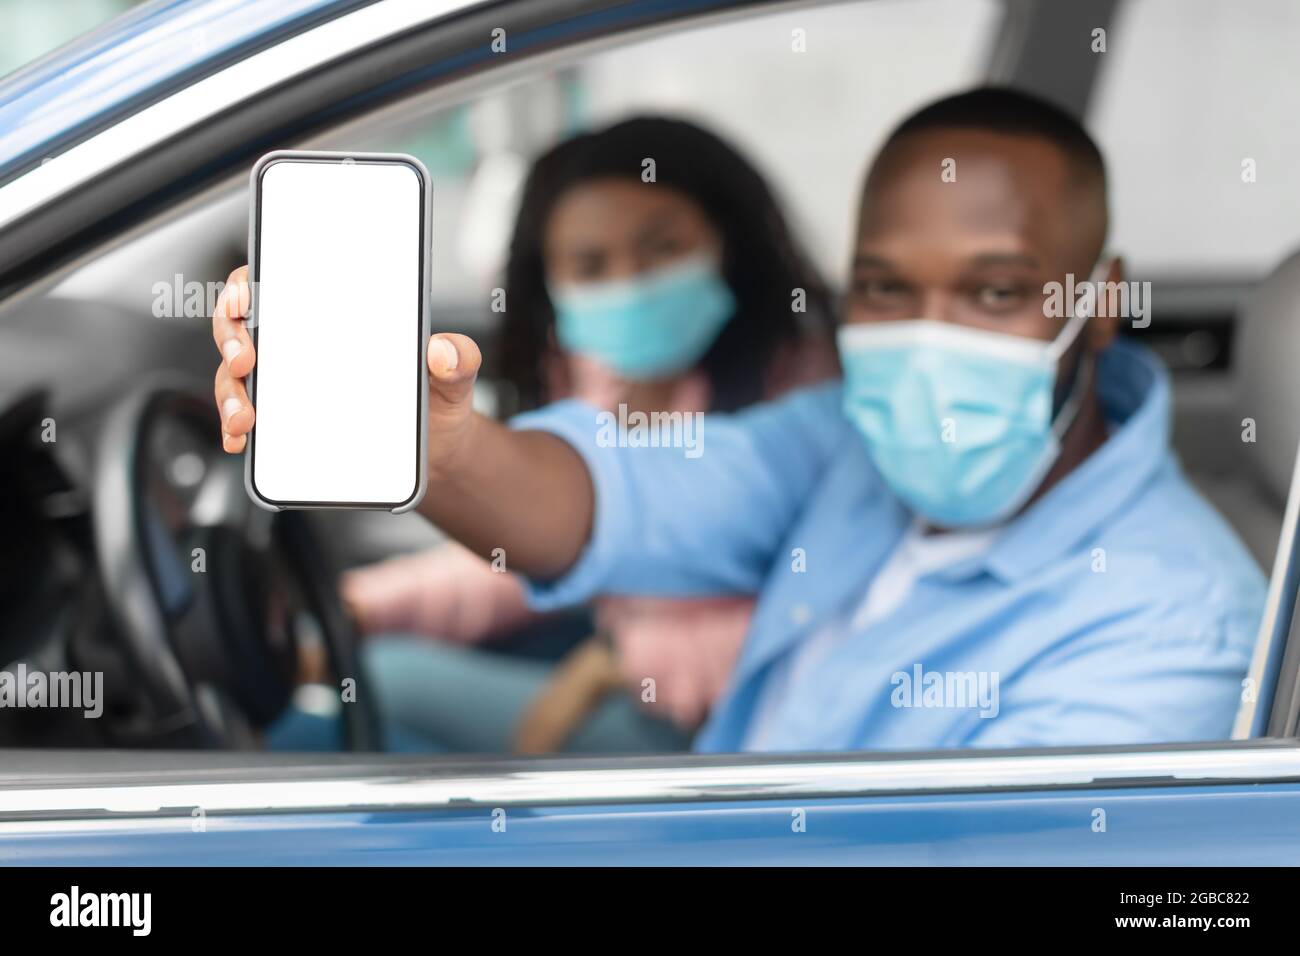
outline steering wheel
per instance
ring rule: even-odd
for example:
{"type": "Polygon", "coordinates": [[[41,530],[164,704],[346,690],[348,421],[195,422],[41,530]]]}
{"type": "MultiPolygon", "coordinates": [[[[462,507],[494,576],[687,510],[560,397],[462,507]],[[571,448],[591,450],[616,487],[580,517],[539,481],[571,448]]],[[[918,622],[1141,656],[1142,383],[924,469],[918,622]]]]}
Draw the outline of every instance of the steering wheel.
{"type": "Polygon", "coordinates": [[[379,749],[379,725],[357,652],[357,633],[338,597],[336,573],[330,568],[303,512],[270,513],[253,505],[243,488],[242,461],[220,450],[219,420],[209,396],[177,379],[153,378],[111,405],[103,422],[93,459],[92,526],[107,610],[123,645],[144,709],[122,732],[144,745],[247,749],[258,746],[257,730],[272,722],[288,704],[306,661],[318,660],[333,676],[342,694],[349,678],[354,692],[342,707],[345,743],[352,750],[379,749]]]}

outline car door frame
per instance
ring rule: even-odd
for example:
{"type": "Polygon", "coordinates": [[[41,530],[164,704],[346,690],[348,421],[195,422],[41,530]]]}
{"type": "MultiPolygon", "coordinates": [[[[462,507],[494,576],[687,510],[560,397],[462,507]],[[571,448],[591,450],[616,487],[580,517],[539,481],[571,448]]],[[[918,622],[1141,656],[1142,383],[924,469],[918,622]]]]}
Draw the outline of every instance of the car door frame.
{"type": "Polygon", "coordinates": [[[390,756],[108,752],[53,754],[13,753],[0,774],[0,864],[392,864],[572,863],[595,864],[839,863],[996,865],[1289,863],[1300,848],[1300,748],[1282,740],[1150,747],[872,754],[619,757],[480,760],[390,756]]]}

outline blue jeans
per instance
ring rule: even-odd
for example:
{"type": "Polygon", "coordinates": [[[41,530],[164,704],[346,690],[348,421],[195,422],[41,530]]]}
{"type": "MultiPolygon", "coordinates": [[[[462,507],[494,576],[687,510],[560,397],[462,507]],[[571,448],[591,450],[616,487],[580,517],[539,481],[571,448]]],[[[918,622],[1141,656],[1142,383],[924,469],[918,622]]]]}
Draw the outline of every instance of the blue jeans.
{"type": "MultiPolygon", "coordinates": [[[[434,641],[424,637],[385,637],[366,640],[361,654],[382,719],[385,751],[508,754],[518,716],[547,681],[553,665],[547,661],[506,655],[434,641]]],[[[660,752],[688,749],[690,736],[672,724],[643,712],[630,694],[617,694],[607,697],[565,743],[565,753],[660,752]]],[[[341,720],[309,714],[292,707],[267,730],[267,746],[276,751],[315,751],[343,749],[341,720]]]]}

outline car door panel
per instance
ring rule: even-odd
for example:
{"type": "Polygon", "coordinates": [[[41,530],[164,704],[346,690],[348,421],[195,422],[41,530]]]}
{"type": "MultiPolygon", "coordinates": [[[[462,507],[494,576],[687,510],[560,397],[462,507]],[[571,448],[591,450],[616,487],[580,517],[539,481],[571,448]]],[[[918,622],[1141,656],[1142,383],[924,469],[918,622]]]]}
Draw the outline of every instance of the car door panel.
{"type": "Polygon", "coordinates": [[[1300,784],[1218,787],[1163,787],[798,801],[750,801],[346,813],[211,815],[201,819],[188,814],[146,819],[23,822],[0,825],[0,861],[7,865],[314,865],[837,865],[1290,865],[1300,854],[1300,836],[1293,824],[1300,812],[1300,784]]]}

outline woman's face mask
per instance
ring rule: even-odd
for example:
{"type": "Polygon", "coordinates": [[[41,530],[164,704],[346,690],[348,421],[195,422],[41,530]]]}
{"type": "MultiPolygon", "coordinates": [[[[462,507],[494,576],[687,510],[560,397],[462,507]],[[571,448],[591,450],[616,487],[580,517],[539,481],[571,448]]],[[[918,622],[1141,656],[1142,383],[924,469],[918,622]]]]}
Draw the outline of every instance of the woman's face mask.
{"type": "Polygon", "coordinates": [[[735,299],[711,255],[699,254],[628,279],[594,283],[562,285],[548,289],[555,310],[557,338],[561,348],[596,359],[628,379],[648,379],[669,376],[690,369],[704,355],[735,312],[735,299]]]}
{"type": "Polygon", "coordinates": [[[1078,309],[1052,343],[930,320],[893,321],[842,326],[837,334],[844,371],[844,411],[864,437],[875,465],[895,493],[919,516],[941,527],[972,527],[995,524],[1015,514],[1033,494],[1059,455],[1061,439],[1075,418],[1087,384],[1088,368],[1079,367],[1069,394],[1054,418],[1053,407],[1058,363],[1090,316],[1078,309]]]}

